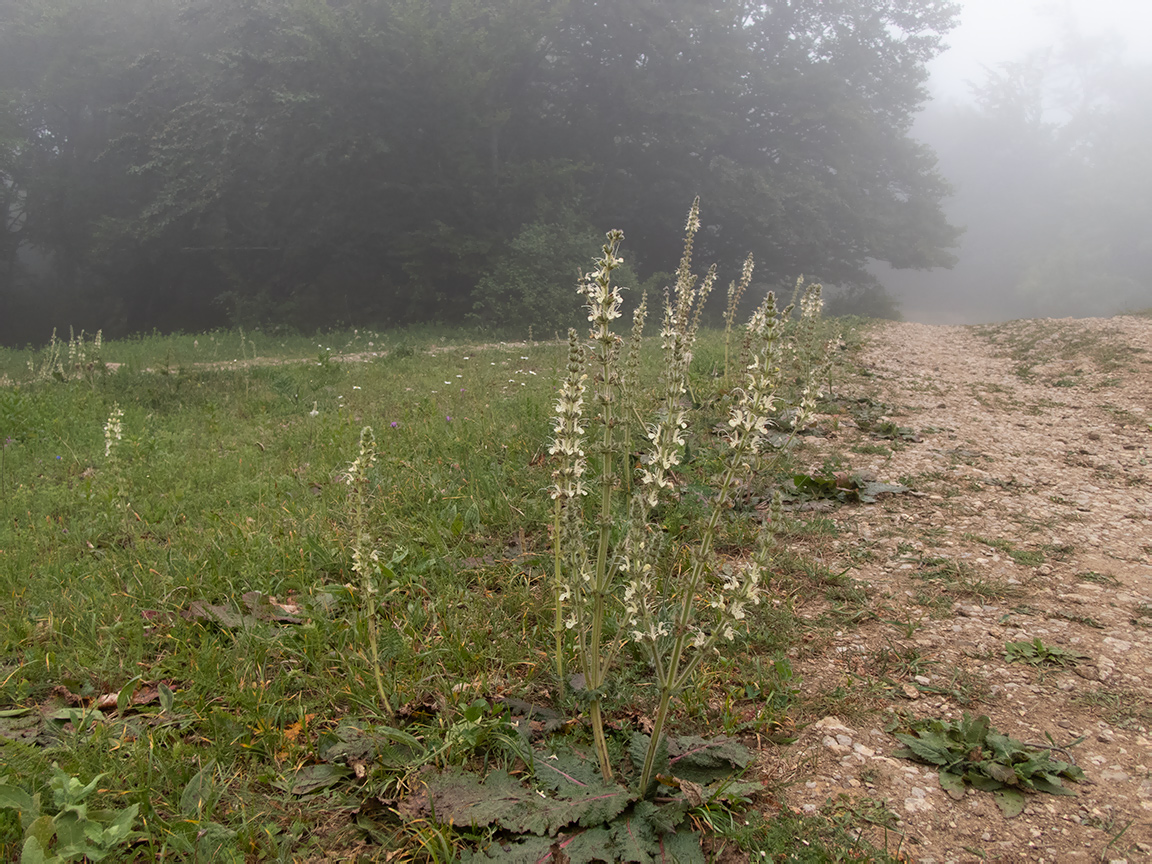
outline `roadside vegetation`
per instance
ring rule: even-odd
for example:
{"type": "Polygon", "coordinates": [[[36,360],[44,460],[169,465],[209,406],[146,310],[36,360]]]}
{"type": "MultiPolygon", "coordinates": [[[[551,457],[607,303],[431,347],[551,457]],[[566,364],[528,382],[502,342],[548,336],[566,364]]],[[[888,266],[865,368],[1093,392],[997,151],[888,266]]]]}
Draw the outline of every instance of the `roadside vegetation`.
{"type": "MultiPolygon", "coordinates": [[[[36,352],[6,351],[0,359],[3,459],[0,463],[0,737],[0,843],[7,858],[77,860],[111,854],[127,860],[297,860],[337,852],[348,860],[450,860],[515,848],[528,859],[560,842],[572,860],[660,860],[670,842],[692,861],[727,850],[778,855],[802,849],[814,860],[883,855],[842,820],[791,813],[776,796],[788,779],[745,743],[786,742],[814,711],[786,653],[805,630],[826,626],[793,617],[788,595],[823,590],[831,576],[788,549],[788,538],[823,530],[784,515],[771,504],[804,447],[817,389],[839,374],[816,356],[847,322],[819,322],[818,294],[805,293],[805,313],[708,331],[691,316],[693,278],[688,248],[663,331],[683,365],[676,379],[654,338],[628,353],[631,411],[618,425],[615,469],[592,460],[588,525],[621,555],[635,554],[638,531],[663,542],[645,553],[656,570],[631,574],[654,592],[628,625],[614,562],[598,575],[603,587],[571,607],[580,570],[556,578],[554,473],[565,464],[553,415],[563,379],[574,387],[573,342],[481,342],[466,332],[340,332],[310,340],[236,331],[107,342],[76,334],[36,352]],[[783,372],[760,382],[756,406],[735,387],[769,320],[783,372]],[[593,644],[557,625],[557,613],[595,627],[605,665],[590,687],[593,644]],[[526,796],[508,812],[471,810],[502,783],[526,796]],[[772,470],[753,472],[755,449],[740,448],[730,416],[772,456],[772,470]],[[637,418],[650,413],[666,431],[649,443],[637,418]],[[605,534],[590,514],[616,493],[605,534]],[[716,591],[726,606],[684,604],[684,598],[716,591]],[[586,803],[590,783],[614,799],[611,808],[586,803]],[[664,491],[648,474],[664,451],[664,491]],[[764,581],[748,580],[747,560],[754,552],[764,581]],[[691,639],[661,621],[692,620],[691,639]]],[[[580,540],[564,550],[565,562],[580,562],[580,540]]],[[[604,362],[624,364],[608,340],[604,362]]],[[[562,536],[582,534],[567,514],[562,536]]]]}

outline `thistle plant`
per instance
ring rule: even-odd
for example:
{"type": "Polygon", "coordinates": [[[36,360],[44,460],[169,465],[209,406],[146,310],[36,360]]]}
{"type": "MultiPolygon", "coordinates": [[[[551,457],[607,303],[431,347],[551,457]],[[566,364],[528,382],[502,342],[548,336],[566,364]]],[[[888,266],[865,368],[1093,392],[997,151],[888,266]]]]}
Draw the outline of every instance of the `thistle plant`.
{"type": "MultiPolygon", "coordinates": [[[[617,254],[622,235],[611,231],[595,270],[581,284],[592,326],[589,346],[584,351],[570,331],[569,367],[557,404],[552,453],[561,457],[551,494],[556,502],[554,518],[558,664],[562,659],[561,604],[569,605],[563,627],[573,633],[600,768],[606,781],[612,775],[603,729],[601,702],[609,670],[624,641],[631,640],[648,660],[656,676],[659,704],[638,788],[646,795],[652,786],[662,731],[672,698],[681,692],[703,658],[721,642],[733,640],[748,607],[761,602],[771,548],[770,526],[763,529],[751,559],[743,568],[722,567],[713,547],[720,524],[745,479],[756,467],[765,467],[768,422],[781,404],[785,370],[803,366],[804,375],[794,413],[793,436],[810,422],[818,393],[815,383],[823,368],[812,353],[801,353],[770,293],[748,322],[745,337],[748,355],[742,387],[734,392],[724,445],[723,468],[709,518],[695,546],[668,557],[660,546],[661,531],[651,524],[651,510],[674,489],[688,426],[688,373],[700,321],[700,309],[716,280],[713,266],[699,285],[692,271],[693,239],[700,225],[697,199],[689,213],[684,250],[673,291],[665,291],[661,338],[664,361],[656,417],[644,426],[648,442],[639,470],[638,484],[627,503],[627,532],[615,548],[610,548],[615,492],[626,485],[617,474],[631,472],[626,459],[618,467],[620,402],[633,402],[639,363],[635,345],[644,324],[634,322],[633,345],[621,374],[621,339],[610,332],[610,323],[619,316],[620,290],[611,286],[611,271],[623,263],[617,254]],[[592,532],[585,532],[582,508],[585,448],[598,466],[599,505],[592,532]],[[598,442],[586,445],[583,422],[584,382],[589,379],[598,442]],[[610,607],[624,624],[616,634],[608,634],[605,622],[610,607]]],[[[820,310],[819,286],[812,286],[803,293],[801,326],[793,331],[809,338],[820,310]]],[[[751,281],[752,261],[746,260],[741,284],[751,281]]]]}
{"type": "Polygon", "coordinates": [[[353,562],[353,570],[359,576],[362,611],[366,622],[373,675],[380,702],[386,712],[391,715],[391,706],[384,686],[379,655],[379,642],[376,616],[379,603],[380,585],[386,575],[392,575],[390,568],[381,561],[379,551],[374,547],[369,524],[369,472],[376,461],[376,443],[371,426],[364,426],[360,432],[358,457],[349,465],[347,475],[350,491],[353,562]]]}

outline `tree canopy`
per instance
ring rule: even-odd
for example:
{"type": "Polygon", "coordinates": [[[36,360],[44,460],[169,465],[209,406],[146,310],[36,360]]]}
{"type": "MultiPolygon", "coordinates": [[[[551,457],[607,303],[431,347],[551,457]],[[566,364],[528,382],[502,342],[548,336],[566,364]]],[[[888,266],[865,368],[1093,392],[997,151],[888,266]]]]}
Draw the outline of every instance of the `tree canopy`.
{"type": "Polygon", "coordinates": [[[27,0],[0,10],[0,212],[7,215],[0,238],[0,338],[13,342],[43,337],[30,329],[71,322],[112,332],[267,322],[306,327],[365,321],[396,323],[425,320],[555,324],[574,312],[572,281],[610,227],[622,228],[637,278],[675,264],[686,207],[698,193],[705,204],[701,254],[736,268],[750,250],[769,281],[807,273],[840,285],[866,281],[869,258],[915,269],[948,265],[957,234],[940,212],[946,189],[931,151],[909,136],[912,115],[925,100],[926,67],[955,18],[956,3],[938,0],[481,0],[27,0]]]}

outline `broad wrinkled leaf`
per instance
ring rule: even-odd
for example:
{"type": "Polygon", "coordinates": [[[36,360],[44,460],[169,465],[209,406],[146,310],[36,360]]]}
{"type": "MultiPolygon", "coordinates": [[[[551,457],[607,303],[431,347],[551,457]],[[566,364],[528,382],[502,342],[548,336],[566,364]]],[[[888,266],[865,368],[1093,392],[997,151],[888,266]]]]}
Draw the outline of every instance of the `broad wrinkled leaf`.
{"type": "MultiPolygon", "coordinates": [[[[650,736],[637,731],[633,733],[629,743],[629,755],[634,767],[638,773],[642,772],[650,742],[650,736]]],[[[658,744],[654,759],[654,768],[652,773],[653,779],[658,774],[669,773],[669,754],[667,737],[663,737],[658,744]]]]}
{"type": "Polygon", "coordinates": [[[1056,795],[1071,796],[1077,795],[1074,791],[1066,787],[1055,777],[1051,778],[1038,777],[1032,780],[1033,787],[1038,791],[1056,795]]]}
{"type": "Polygon", "coordinates": [[[41,733],[43,726],[43,718],[38,714],[24,713],[22,708],[22,713],[7,717],[0,717],[0,738],[16,741],[35,739],[41,733]]]}
{"type": "Polygon", "coordinates": [[[1012,768],[996,762],[982,762],[981,766],[987,775],[1000,782],[1009,785],[1014,785],[1018,783],[1019,779],[1016,773],[1012,768]]]}
{"type": "Polygon", "coordinates": [[[552,797],[523,785],[503,771],[491,772],[482,782],[474,775],[457,771],[433,776],[427,783],[428,797],[427,807],[439,821],[461,826],[495,825],[511,832],[554,835],[566,825],[592,826],[612,820],[635,798],[633,794],[619,786],[566,784],[552,797]]]}
{"type": "Polygon", "coordinates": [[[496,841],[479,851],[466,853],[460,857],[461,864],[485,861],[498,861],[504,864],[539,864],[545,862],[564,860],[571,864],[591,864],[615,860],[611,832],[602,825],[569,835],[561,833],[556,838],[531,836],[519,838],[515,842],[496,841]]]}
{"type": "Polygon", "coordinates": [[[119,813],[104,831],[105,845],[112,846],[127,838],[132,833],[132,826],[139,811],[139,804],[134,804],[119,813]]]}
{"type": "Polygon", "coordinates": [[[704,785],[745,768],[753,761],[754,755],[749,749],[735,741],[724,737],[709,739],[693,736],[670,739],[668,747],[670,756],[670,771],[673,775],[704,785]]]}
{"type": "Polygon", "coordinates": [[[467,850],[459,856],[460,864],[476,864],[476,862],[499,861],[508,864],[536,864],[543,861],[550,861],[554,856],[554,849],[560,847],[560,838],[542,837],[530,835],[511,842],[504,840],[495,840],[479,850],[467,850]]]}
{"type": "Polygon", "coordinates": [[[537,750],[534,755],[535,778],[543,787],[559,791],[571,786],[580,787],[597,787],[604,784],[598,767],[594,762],[580,757],[565,748],[557,748],[552,754],[537,750]]]}
{"type": "Polygon", "coordinates": [[[187,619],[215,624],[226,629],[232,630],[251,625],[256,619],[252,616],[245,616],[227,606],[210,604],[204,601],[197,600],[190,603],[188,609],[182,611],[181,615],[187,619]]]}
{"type": "Polygon", "coordinates": [[[964,781],[962,776],[945,771],[939,772],[939,781],[942,788],[947,794],[955,800],[962,800],[965,796],[965,792],[964,781]]]}
{"type": "Polygon", "coordinates": [[[273,785],[294,795],[305,795],[334,786],[346,778],[351,776],[355,773],[346,766],[335,764],[326,763],[305,766],[301,768],[292,775],[274,783],[273,785]]]}
{"type": "Polygon", "coordinates": [[[700,837],[696,833],[685,829],[672,834],[667,834],[660,838],[659,850],[654,859],[661,864],[706,864],[706,860],[700,845],[700,837]]]}
{"type": "Polygon", "coordinates": [[[301,624],[304,620],[294,614],[295,610],[278,603],[261,592],[257,591],[250,591],[240,596],[254,618],[263,621],[270,621],[281,623],[301,624]]]}
{"type": "Polygon", "coordinates": [[[969,722],[966,714],[961,725],[962,734],[966,743],[971,747],[978,747],[983,745],[990,732],[990,718],[985,714],[969,722]]]}
{"type": "Polygon", "coordinates": [[[659,833],[653,824],[652,817],[657,808],[650,801],[641,801],[624,818],[620,819],[612,826],[613,848],[616,854],[616,860],[622,862],[638,862],[638,864],[648,864],[653,861],[653,856],[659,849],[659,833]]]}
{"type": "Polygon", "coordinates": [[[941,765],[949,764],[951,757],[946,746],[942,742],[926,740],[921,737],[898,733],[894,736],[906,745],[907,750],[912,754],[932,764],[941,765]]]}
{"type": "Polygon", "coordinates": [[[55,828],[52,816],[46,814],[38,817],[25,827],[25,836],[29,838],[34,838],[39,841],[42,848],[48,848],[55,834],[55,828]]]}
{"type": "Polygon", "coordinates": [[[1025,795],[1018,790],[1005,788],[994,791],[993,795],[1005,818],[1012,818],[1020,814],[1023,810],[1025,806],[1025,795]]]}
{"type": "Polygon", "coordinates": [[[975,788],[981,791],[996,791],[1003,787],[1002,783],[980,772],[974,770],[968,772],[964,775],[964,779],[975,788]]]}

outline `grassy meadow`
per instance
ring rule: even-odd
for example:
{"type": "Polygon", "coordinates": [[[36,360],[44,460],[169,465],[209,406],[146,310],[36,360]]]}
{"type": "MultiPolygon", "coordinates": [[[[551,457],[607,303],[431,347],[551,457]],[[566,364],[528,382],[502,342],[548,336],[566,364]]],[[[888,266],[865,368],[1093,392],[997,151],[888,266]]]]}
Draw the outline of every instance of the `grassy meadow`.
{"type": "MultiPolygon", "coordinates": [[[[45,814],[60,806],[59,775],[99,781],[86,801],[109,816],[135,808],[130,834],[108,835],[109,860],[285,861],[314,860],[447,861],[468,853],[491,829],[443,824],[405,809],[429,766],[501,767],[525,776],[524,739],[515,706],[542,706],[552,735],[578,750],[589,746],[577,699],[559,692],[553,656],[551,415],[568,345],[557,341],[490,343],[464,332],[344,332],[309,338],[220,331],[109,342],[61,377],[43,369],[45,352],[0,350],[0,786],[40,794],[45,814]],[[380,593],[380,662],[389,706],[376,697],[358,580],[353,572],[347,472],[364,425],[374,428],[379,457],[369,474],[371,537],[393,577],[380,593]],[[119,441],[107,421],[116,407],[123,411],[119,441]]],[[[830,520],[787,521],[775,553],[773,601],[749,610],[747,628],[733,646],[700,667],[669,722],[676,733],[743,736],[769,749],[821,709],[792,674],[786,651],[814,626],[790,614],[790,594],[826,590],[839,578],[789,548],[789,540],[835,531],[830,520]]],[[[704,802],[687,814],[710,855],[745,853],[814,861],[870,858],[844,823],[781,809],[772,786],[753,803],[704,802]]],[[[694,416],[676,502],[657,512],[668,538],[688,541],[698,532],[720,456],[714,427],[727,416],[723,332],[702,331],[690,372],[694,416]]],[[[625,649],[604,701],[614,759],[624,764],[629,734],[656,702],[645,663],[625,649]]],[[[722,556],[739,559],[751,548],[774,478],[756,476],[747,496],[725,516],[715,544],[722,556]]],[[[9,803],[0,813],[0,857],[19,861],[26,826],[9,803]]],[[[645,381],[659,375],[658,338],[647,339],[645,381]]],[[[803,461],[802,438],[791,460],[803,461]]]]}

